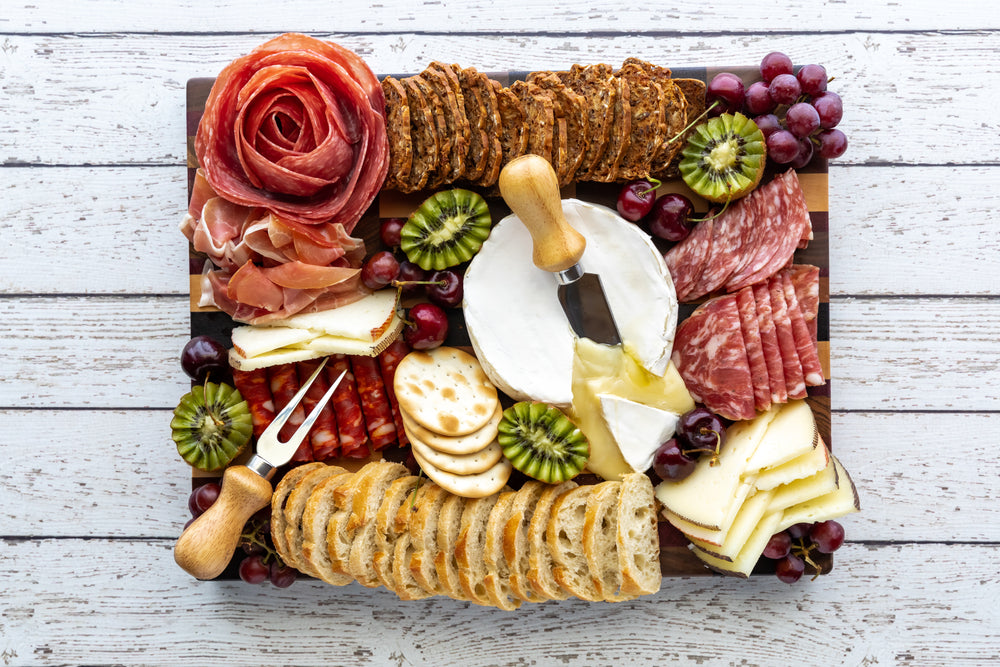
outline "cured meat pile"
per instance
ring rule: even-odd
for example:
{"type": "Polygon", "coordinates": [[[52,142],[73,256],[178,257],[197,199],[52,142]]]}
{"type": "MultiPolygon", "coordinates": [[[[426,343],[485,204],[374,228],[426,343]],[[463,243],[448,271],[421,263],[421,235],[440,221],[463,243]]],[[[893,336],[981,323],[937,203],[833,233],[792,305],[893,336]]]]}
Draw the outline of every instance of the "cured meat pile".
{"type": "Polygon", "coordinates": [[[385,124],[385,101],[379,81],[359,56],[337,45],[300,34],[286,34],[269,41],[227,66],[219,75],[209,95],[194,144],[200,168],[182,230],[197,250],[207,253],[217,268],[207,271],[203,284],[203,305],[215,305],[240,321],[250,323],[338,306],[364,296],[356,268],[364,257],[363,243],[349,235],[382,186],[388,169],[388,146],[385,124]],[[279,271],[268,271],[286,263],[279,271]]]}
{"type": "MultiPolygon", "coordinates": [[[[397,443],[401,446],[408,444],[393,386],[396,367],[410,349],[402,339],[398,339],[377,357],[333,355],[284,426],[278,437],[283,441],[291,437],[329,388],[331,381],[348,371],[331,398],[321,411],[309,434],[292,458],[295,462],[322,461],[337,457],[366,459],[371,453],[397,443]]],[[[259,437],[279,412],[294,396],[315,370],[320,361],[313,360],[250,371],[233,370],[234,383],[250,407],[255,437],[259,437]]]]}
{"type": "Polygon", "coordinates": [[[818,386],[825,383],[817,346],[817,323],[819,300],[819,268],[808,265],[791,265],[765,280],[746,287],[735,293],[712,298],[701,305],[677,328],[672,359],[694,399],[725,418],[735,420],[752,419],[758,411],[766,410],[773,404],[807,397],[807,386],[818,386]]]}
{"type": "Polygon", "coordinates": [[[678,300],[684,302],[695,301],[718,290],[732,293],[764,280],[789,263],[796,249],[807,245],[813,236],[808,207],[795,170],[789,170],[741,199],[715,218],[700,222],[685,239],[670,249],[664,257],[674,282],[678,300]]]}

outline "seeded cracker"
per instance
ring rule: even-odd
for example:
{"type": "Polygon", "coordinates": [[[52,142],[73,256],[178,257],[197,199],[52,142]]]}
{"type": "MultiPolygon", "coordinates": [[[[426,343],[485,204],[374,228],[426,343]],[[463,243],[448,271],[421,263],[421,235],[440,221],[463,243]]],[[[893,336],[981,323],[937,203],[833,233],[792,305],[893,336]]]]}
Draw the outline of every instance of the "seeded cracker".
{"type": "Polygon", "coordinates": [[[411,124],[409,107],[405,90],[398,80],[392,77],[386,77],[381,84],[386,100],[386,124],[388,132],[390,163],[385,188],[396,188],[409,181],[413,158],[413,151],[410,128],[411,124]]]}
{"type": "Polygon", "coordinates": [[[401,81],[407,96],[410,114],[413,155],[410,177],[406,184],[400,183],[400,191],[411,192],[423,189],[427,184],[430,174],[434,172],[438,164],[439,151],[436,127],[426,98],[415,82],[408,78],[401,81]]]}

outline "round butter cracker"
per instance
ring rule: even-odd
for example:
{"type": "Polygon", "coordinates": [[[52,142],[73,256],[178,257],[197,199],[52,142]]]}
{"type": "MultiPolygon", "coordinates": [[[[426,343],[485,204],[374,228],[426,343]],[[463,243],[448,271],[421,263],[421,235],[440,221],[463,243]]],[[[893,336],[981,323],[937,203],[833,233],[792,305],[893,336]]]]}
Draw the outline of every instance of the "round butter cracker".
{"type": "Polygon", "coordinates": [[[486,471],[481,473],[469,475],[458,475],[444,471],[432,465],[414,449],[413,453],[417,462],[430,479],[450,493],[467,498],[481,498],[489,496],[503,489],[510,477],[513,467],[507,459],[503,458],[486,471]]]}
{"type": "Polygon", "coordinates": [[[448,436],[439,434],[420,425],[406,411],[400,410],[404,427],[409,437],[420,441],[440,452],[459,456],[473,454],[486,448],[495,440],[498,434],[498,428],[503,415],[502,406],[498,403],[493,415],[485,425],[472,433],[460,436],[448,436]]]}
{"type": "Polygon", "coordinates": [[[413,450],[433,466],[443,471],[460,475],[470,475],[484,472],[495,465],[502,456],[502,449],[498,442],[494,441],[485,448],[469,455],[455,455],[439,451],[410,435],[410,444],[413,450]]]}
{"type": "Polygon", "coordinates": [[[394,387],[401,411],[407,412],[417,424],[442,435],[451,436],[466,435],[478,430],[489,422],[499,403],[496,387],[490,382],[477,359],[464,351],[449,347],[440,347],[426,351],[415,351],[406,355],[395,370],[394,387]]]}

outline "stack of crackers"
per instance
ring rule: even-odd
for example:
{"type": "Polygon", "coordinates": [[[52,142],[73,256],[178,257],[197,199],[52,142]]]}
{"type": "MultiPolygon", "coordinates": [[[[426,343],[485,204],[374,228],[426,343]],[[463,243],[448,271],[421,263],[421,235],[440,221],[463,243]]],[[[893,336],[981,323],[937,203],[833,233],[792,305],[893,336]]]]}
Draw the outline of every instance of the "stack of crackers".
{"type": "Polygon", "coordinates": [[[630,57],[617,72],[607,64],[573,65],[568,72],[534,72],[507,87],[477,70],[433,61],[422,73],[401,79],[386,77],[383,81],[391,161],[385,187],[408,193],[459,182],[488,187],[494,185],[504,164],[525,153],[539,154],[554,166],[561,186],[576,181],[612,182],[672,174],[683,142],[680,133],[705,107],[705,83],[697,79],[673,79],[670,70],[630,57]]]}

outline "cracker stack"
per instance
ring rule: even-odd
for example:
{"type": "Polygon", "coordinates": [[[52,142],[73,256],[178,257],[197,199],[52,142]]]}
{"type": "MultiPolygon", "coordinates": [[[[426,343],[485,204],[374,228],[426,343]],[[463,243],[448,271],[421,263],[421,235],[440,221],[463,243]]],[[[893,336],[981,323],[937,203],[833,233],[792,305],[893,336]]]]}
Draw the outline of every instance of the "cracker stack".
{"type": "Polygon", "coordinates": [[[683,140],[669,141],[704,109],[705,83],[694,79],[673,79],[670,70],[630,57],[617,72],[609,64],[574,65],[566,72],[536,71],[506,87],[474,69],[434,61],[422,73],[399,80],[388,76],[383,81],[391,162],[385,187],[408,193],[459,182],[488,187],[495,185],[503,165],[523,153],[536,153],[552,163],[562,186],[577,181],[611,182],[666,175],[673,171],[683,140]]]}
{"type": "Polygon", "coordinates": [[[644,474],[627,475],[622,481],[579,486],[573,481],[554,486],[532,481],[516,491],[508,488],[480,498],[467,498],[450,493],[437,484],[411,475],[402,464],[380,461],[367,464],[355,473],[317,462],[291,470],[278,485],[272,499],[272,537],[281,558],[302,571],[337,586],[356,580],[367,586],[385,586],[403,599],[420,599],[440,595],[507,610],[516,609],[523,603],[575,597],[587,600],[619,601],[657,592],[661,581],[652,483],[644,474]]]}

